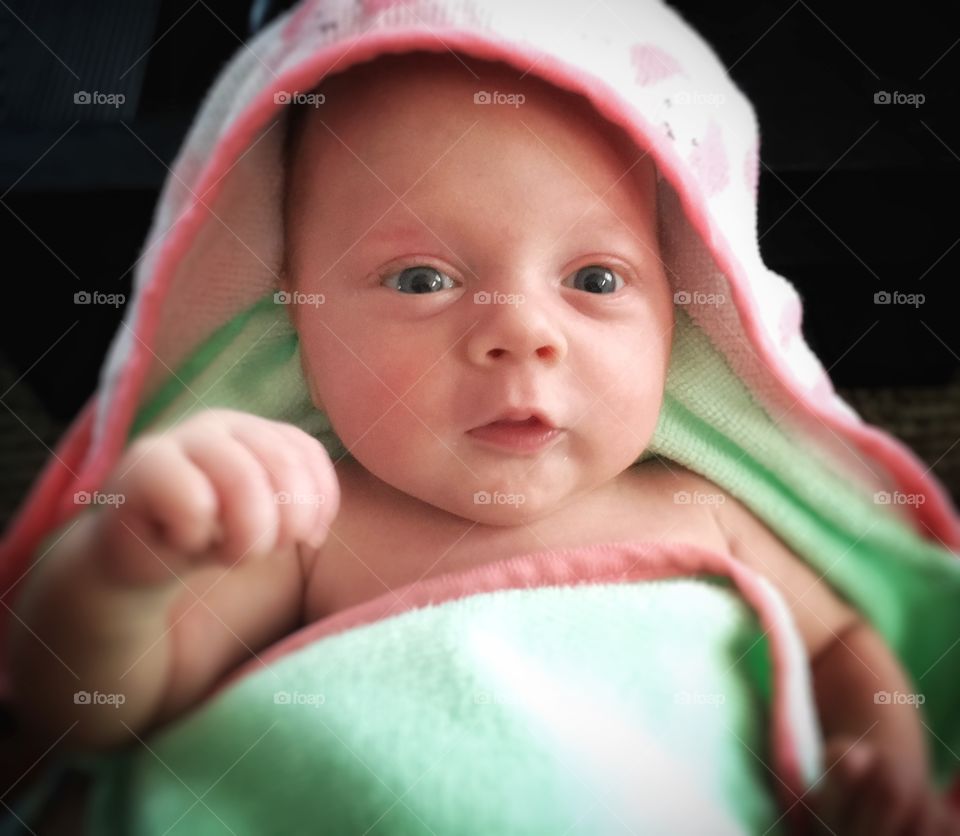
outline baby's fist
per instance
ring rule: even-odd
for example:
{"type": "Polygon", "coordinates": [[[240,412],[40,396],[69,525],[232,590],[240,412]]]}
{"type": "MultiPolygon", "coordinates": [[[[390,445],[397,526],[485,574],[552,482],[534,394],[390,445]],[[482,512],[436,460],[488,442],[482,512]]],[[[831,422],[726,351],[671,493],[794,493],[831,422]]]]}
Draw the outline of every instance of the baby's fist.
{"type": "Polygon", "coordinates": [[[339,507],[339,487],[333,465],[321,443],[293,425],[234,410],[214,409],[202,411],[163,433],[144,435],[128,448],[108,480],[108,490],[124,495],[124,503],[103,513],[100,523],[106,568],[113,578],[133,583],[173,581],[176,570],[186,564],[215,562],[227,565],[280,553],[295,553],[300,543],[316,548],[322,544],[339,507]]]}
{"type": "Polygon", "coordinates": [[[921,776],[909,774],[898,763],[895,753],[884,751],[866,741],[839,735],[827,741],[825,752],[826,774],[814,796],[814,811],[819,820],[818,833],[842,836],[947,836],[960,836],[960,818],[921,776]]]}

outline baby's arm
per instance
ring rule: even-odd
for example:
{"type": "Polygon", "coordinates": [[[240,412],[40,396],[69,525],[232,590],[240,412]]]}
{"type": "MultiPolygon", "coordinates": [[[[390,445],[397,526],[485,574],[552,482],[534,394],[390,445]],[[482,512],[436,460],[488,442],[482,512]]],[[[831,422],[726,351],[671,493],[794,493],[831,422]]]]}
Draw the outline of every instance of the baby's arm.
{"type": "MultiPolygon", "coordinates": [[[[827,776],[809,800],[822,823],[845,834],[900,833],[902,828],[918,825],[917,834],[948,832],[948,812],[933,792],[925,735],[916,701],[877,699],[879,693],[910,695],[917,691],[882,638],[848,605],[841,601],[818,575],[736,499],[724,493],[725,502],[715,506],[715,518],[727,540],[731,553],[772,582],[783,595],[799,628],[810,659],[817,708],[826,746],[827,776]]],[[[715,485],[698,489],[719,492],[715,485]]]]}
{"type": "Polygon", "coordinates": [[[877,742],[896,742],[903,763],[919,776],[927,776],[927,753],[916,709],[906,704],[891,705],[876,703],[875,694],[882,691],[913,692],[900,666],[882,640],[854,609],[840,600],[806,563],[796,556],[759,520],[733,497],[716,508],[716,517],[733,555],[769,580],[782,594],[798,626],[809,656],[818,709],[825,738],[842,734],[877,742]]]}
{"type": "Polygon", "coordinates": [[[88,510],[27,575],[11,621],[10,670],[15,711],[27,728],[52,741],[68,730],[66,745],[93,747],[120,744],[189,707],[225,673],[248,656],[297,627],[302,619],[305,581],[301,544],[319,545],[338,507],[339,493],[330,459],[317,440],[291,426],[228,410],[208,410],[163,435],[146,436],[134,443],[121,459],[103,492],[124,496],[123,504],[88,510]],[[115,696],[108,701],[75,702],[74,695],[83,691],[115,696]],[[281,490],[299,498],[323,496],[322,503],[276,501],[281,490]]]}

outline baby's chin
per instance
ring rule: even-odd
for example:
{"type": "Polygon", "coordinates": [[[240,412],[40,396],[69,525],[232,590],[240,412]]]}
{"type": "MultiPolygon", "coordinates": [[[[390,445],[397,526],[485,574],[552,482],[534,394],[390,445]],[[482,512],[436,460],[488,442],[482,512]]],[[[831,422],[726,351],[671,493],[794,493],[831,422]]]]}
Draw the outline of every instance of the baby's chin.
{"type": "Polygon", "coordinates": [[[531,525],[549,516],[557,510],[555,506],[536,508],[527,507],[523,505],[503,505],[499,506],[483,505],[475,505],[461,511],[460,515],[472,522],[495,528],[517,528],[531,525]]]}
{"type": "Polygon", "coordinates": [[[448,512],[480,525],[498,528],[512,528],[527,527],[561,513],[577,497],[561,492],[540,492],[527,485],[522,493],[520,489],[508,490],[476,490],[472,494],[454,501],[448,496],[434,498],[435,504],[448,512]]]}

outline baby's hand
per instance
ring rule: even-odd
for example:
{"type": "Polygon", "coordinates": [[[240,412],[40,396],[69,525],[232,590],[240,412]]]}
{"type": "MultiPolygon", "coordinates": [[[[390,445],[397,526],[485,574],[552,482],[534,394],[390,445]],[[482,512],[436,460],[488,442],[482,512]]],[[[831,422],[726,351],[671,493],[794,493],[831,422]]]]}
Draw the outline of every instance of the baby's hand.
{"type": "Polygon", "coordinates": [[[960,816],[919,776],[906,774],[898,765],[895,752],[883,751],[866,741],[839,735],[827,741],[825,755],[827,772],[815,794],[813,808],[820,820],[818,833],[842,836],[946,836],[960,836],[960,816]]]}
{"type": "Polygon", "coordinates": [[[102,508],[98,522],[101,564],[109,577],[125,584],[175,582],[175,573],[190,566],[214,562],[226,565],[287,551],[295,554],[299,543],[318,548],[324,541],[339,504],[339,488],[333,465],[321,443],[292,425],[233,410],[215,409],[199,413],[164,433],[143,435],[128,448],[108,480],[103,493],[123,495],[123,503],[102,508]]]}

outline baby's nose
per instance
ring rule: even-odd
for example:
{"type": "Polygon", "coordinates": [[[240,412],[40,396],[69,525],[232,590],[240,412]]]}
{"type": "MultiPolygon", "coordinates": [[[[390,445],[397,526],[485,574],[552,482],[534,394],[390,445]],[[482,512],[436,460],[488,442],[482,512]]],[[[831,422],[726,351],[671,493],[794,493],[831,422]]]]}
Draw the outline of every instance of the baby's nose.
{"type": "Polygon", "coordinates": [[[543,313],[535,310],[533,306],[522,301],[500,302],[491,299],[484,303],[489,309],[478,305],[479,319],[468,335],[468,354],[472,362],[482,365],[513,360],[520,362],[535,360],[553,365],[562,362],[566,354],[567,344],[561,329],[543,313]]]}

